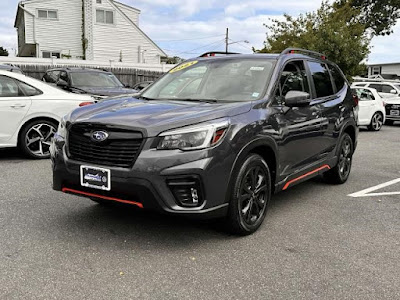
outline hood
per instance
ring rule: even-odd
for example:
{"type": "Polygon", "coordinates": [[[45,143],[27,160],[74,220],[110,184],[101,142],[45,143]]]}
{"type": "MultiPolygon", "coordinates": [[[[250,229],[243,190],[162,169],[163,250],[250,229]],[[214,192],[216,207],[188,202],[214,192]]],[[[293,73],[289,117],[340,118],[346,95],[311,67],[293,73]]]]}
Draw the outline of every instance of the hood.
{"type": "Polygon", "coordinates": [[[142,131],[147,137],[153,137],[164,131],[182,127],[212,120],[241,114],[249,111],[252,106],[252,102],[211,103],[187,101],[178,101],[140,100],[133,98],[124,100],[112,100],[80,108],[72,112],[69,120],[73,123],[94,123],[108,125],[128,127],[132,129],[142,131]]]}
{"type": "Polygon", "coordinates": [[[79,89],[88,93],[89,94],[101,96],[108,96],[106,97],[112,96],[116,96],[120,95],[137,93],[138,91],[134,89],[122,87],[105,88],[101,87],[79,87],[79,89]]]}

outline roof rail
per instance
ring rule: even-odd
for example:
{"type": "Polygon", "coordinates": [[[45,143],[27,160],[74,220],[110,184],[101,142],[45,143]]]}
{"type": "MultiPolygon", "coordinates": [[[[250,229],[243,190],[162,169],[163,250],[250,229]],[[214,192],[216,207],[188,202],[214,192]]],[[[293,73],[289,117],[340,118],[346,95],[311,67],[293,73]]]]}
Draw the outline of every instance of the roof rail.
{"type": "Polygon", "coordinates": [[[384,78],[380,75],[372,75],[368,77],[361,77],[357,76],[353,77],[353,80],[356,82],[383,82],[396,83],[400,83],[400,80],[398,79],[386,79],[384,78]]]}
{"type": "Polygon", "coordinates": [[[281,55],[290,54],[301,53],[306,54],[312,56],[316,56],[316,57],[324,59],[324,60],[327,59],[327,56],[324,54],[317,52],[309,50],[298,48],[286,48],[285,50],[281,52],[281,55]]]}
{"type": "Polygon", "coordinates": [[[218,54],[219,55],[227,55],[242,54],[240,53],[229,52],[215,51],[210,51],[212,52],[207,52],[200,55],[199,57],[214,57],[218,54]]]}

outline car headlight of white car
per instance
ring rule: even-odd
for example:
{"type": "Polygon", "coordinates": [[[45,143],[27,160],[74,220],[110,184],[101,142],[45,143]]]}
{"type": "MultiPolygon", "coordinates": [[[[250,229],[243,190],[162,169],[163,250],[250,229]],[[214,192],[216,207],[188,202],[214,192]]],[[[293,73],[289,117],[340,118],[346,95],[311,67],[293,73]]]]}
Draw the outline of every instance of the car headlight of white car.
{"type": "Polygon", "coordinates": [[[223,121],[201,125],[190,126],[179,129],[167,131],[158,135],[162,138],[158,145],[157,150],[168,150],[179,149],[184,151],[191,150],[196,150],[203,149],[215,146],[220,143],[221,143],[224,138],[229,127],[229,123],[227,120],[223,121]]]}
{"type": "Polygon", "coordinates": [[[65,117],[63,117],[60,122],[58,128],[57,132],[54,135],[54,140],[65,140],[66,136],[66,121],[65,117]]]}

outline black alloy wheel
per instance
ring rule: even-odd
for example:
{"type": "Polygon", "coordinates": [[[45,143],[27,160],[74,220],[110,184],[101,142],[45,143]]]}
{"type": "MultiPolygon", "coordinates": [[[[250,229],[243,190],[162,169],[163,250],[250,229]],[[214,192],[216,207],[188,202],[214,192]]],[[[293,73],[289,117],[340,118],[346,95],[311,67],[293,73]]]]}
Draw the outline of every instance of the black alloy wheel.
{"type": "Polygon", "coordinates": [[[267,212],[267,208],[271,194],[271,183],[270,172],[267,164],[262,157],[256,154],[252,154],[246,158],[246,159],[236,174],[234,187],[228,218],[229,230],[236,234],[245,235],[253,233],[259,228],[263,221],[267,212]]]}
{"type": "Polygon", "coordinates": [[[330,170],[324,173],[325,180],[329,183],[338,184],[342,184],[346,182],[350,174],[354,149],[353,141],[348,133],[344,133],[341,139],[339,151],[338,156],[338,162],[336,166],[330,170]]]}

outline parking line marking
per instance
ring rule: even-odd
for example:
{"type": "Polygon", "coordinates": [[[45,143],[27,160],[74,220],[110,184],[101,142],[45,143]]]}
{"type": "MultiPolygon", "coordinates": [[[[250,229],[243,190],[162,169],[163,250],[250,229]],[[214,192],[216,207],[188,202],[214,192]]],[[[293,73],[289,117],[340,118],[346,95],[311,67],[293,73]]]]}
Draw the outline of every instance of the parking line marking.
{"type": "Polygon", "coordinates": [[[400,182],[400,178],[398,178],[385,183],[380,184],[363,190],[355,193],[350,194],[347,196],[354,197],[362,197],[377,196],[396,195],[400,195],[400,191],[394,192],[370,193],[372,192],[397,183],[400,182]]]}

